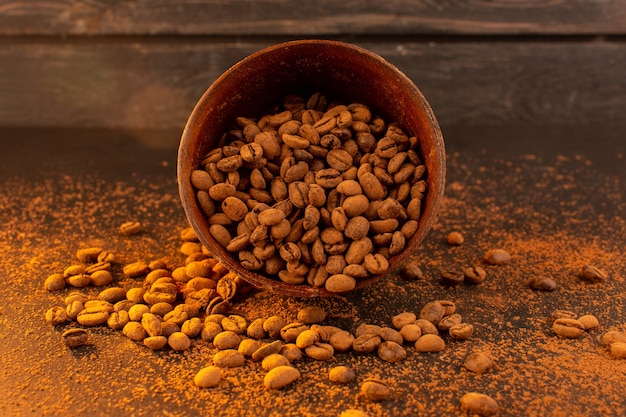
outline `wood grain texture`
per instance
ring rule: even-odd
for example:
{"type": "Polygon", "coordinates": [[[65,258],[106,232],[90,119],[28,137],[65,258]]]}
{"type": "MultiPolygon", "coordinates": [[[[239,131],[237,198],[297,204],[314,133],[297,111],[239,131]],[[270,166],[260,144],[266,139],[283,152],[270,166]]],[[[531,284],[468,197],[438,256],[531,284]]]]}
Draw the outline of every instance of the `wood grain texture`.
{"type": "MultiPolygon", "coordinates": [[[[118,128],[182,128],[198,98],[221,73],[241,58],[268,45],[264,43],[223,42],[219,43],[151,42],[143,43],[107,42],[32,43],[4,42],[0,52],[0,126],[70,126],[118,128]]],[[[451,125],[557,124],[596,123],[622,120],[626,110],[626,44],[606,42],[415,42],[402,44],[380,42],[359,44],[384,57],[403,71],[417,84],[431,104],[442,126],[451,125]]]]}
{"type": "Polygon", "coordinates": [[[230,36],[271,35],[314,35],[321,36],[359,34],[379,35],[384,34],[474,34],[626,34],[626,0],[386,0],[382,1],[334,0],[301,1],[267,0],[244,1],[240,0],[130,0],[120,1],[98,0],[46,0],[40,1],[0,0],[0,35],[145,35],[149,34],[230,36]]]}

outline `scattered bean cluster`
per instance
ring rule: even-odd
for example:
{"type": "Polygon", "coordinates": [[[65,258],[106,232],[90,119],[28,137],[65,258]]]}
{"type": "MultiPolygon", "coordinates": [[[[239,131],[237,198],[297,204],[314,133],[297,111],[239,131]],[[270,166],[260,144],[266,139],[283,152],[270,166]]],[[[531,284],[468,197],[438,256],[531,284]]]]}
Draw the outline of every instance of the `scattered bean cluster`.
{"type": "Polygon", "coordinates": [[[293,285],[306,284],[339,293],[354,289],[358,280],[387,272],[389,258],[400,253],[417,230],[423,198],[427,190],[425,166],[419,156],[419,140],[415,137],[410,137],[395,124],[373,115],[364,104],[327,103],[325,96],[318,93],[306,100],[299,96],[288,96],[280,109],[257,120],[241,117],[236,118],[237,127],[224,135],[224,145],[209,152],[191,176],[198,203],[207,217],[211,236],[229,252],[236,254],[242,266],[293,285]]]}

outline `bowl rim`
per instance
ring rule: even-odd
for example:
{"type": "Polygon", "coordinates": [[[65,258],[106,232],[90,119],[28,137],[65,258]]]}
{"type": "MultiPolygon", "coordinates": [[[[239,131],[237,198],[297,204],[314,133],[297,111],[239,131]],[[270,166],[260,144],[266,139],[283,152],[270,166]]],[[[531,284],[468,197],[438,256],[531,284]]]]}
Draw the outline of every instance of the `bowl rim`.
{"type": "MultiPolygon", "coordinates": [[[[428,165],[427,180],[429,186],[423,205],[424,210],[420,216],[418,230],[406,245],[414,249],[418,247],[431,229],[436,219],[445,187],[445,149],[443,137],[439,124],[429,103],[415,84],[399,69],[377,54],[362,47],[341,41],[318,39],[307,39],[290,41],[275,44],[250,54],[233,65],[217,78],[204,92],[194,107],[185,125],[181,138],[177,162],[177,179],[179,194],[187,220],[202,244],[228,269],[236,273],[244,280],[260,289],[273,291],[290,296],[303,297],[323,297],[345,295],[328,291],[323,287],[315,287],[307,284],[297,285],[289,284],[243,268],[235,257],[227,253],[208,232],[208,223],[204,214],[197,204],[195,191],[190,180],[191,171],[198,165],[190,162],[189,146],[198,140],[199,126],[206,122],[205,110],[212,105],[211,100],[225,82],[251,63],[282,50],[294,47],[321,46],[331,48],[339,48],[345,52],[359,55],[393,75],[403,87],[407,89],[418,104],[419,108],[428,124],[428,129],[434,141],[428,155],[422,154],[423,162],[428,165]]],[[[352,292],[370,285],[394,272],[391,268],[385,273],[357,281],[357,286],[352,292]]],[[[394,261],[404,261],[410,255],[406,249],[390,258],[390,264],[394,261]]]]}

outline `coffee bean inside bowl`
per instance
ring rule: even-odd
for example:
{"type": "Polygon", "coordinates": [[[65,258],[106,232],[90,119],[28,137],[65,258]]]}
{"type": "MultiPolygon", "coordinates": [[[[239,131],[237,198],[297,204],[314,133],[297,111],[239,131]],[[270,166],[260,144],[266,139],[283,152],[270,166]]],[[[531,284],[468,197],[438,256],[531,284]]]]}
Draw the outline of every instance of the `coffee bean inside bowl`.
{"type": "Polygon", "coordinates": [[[297,100],[302,105],[289,105],[255,119],[237,116],[233,129],[224,134],[224,145],[207,153],[191,176],[199,206],[207,217],[210,235],[245,268],[291,284],[306,284],[333,292],[350,292],[358,281],[386,273],[390,268],[389,259],[405,250],[419,223],[423,199],[427,193],[426,168],[420,156],[418,139],[406,133],[396,124],[377,116],[366,106],[360,103],[319,105],[328,101],[322,94],[316,93],[308,99],[297,100]]]}

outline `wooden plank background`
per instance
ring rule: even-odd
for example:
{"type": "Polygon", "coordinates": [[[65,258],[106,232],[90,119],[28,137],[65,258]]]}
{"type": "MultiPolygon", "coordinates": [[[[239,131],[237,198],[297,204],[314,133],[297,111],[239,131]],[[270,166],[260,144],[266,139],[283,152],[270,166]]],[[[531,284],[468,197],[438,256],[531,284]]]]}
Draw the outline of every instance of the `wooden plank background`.
{"type": "Polygon", "coordinates": [[[117,3],[102,0],[20,1],[0,0],[0,126],[133,128],[138,129],[181,129],[199,96],[225,70],[244,56],[275,43],[296,38],[330,38],[348,41],[376,52],[404,71],[426,95],[444,129],[446,125],[471,125],[609,123],[623,120],[626,109],[626,0],[596,0],[392,1],[379,2],[345,1],[290,2],[275,0],[253,1],[205,1],[129,0],[117,3]]]}

